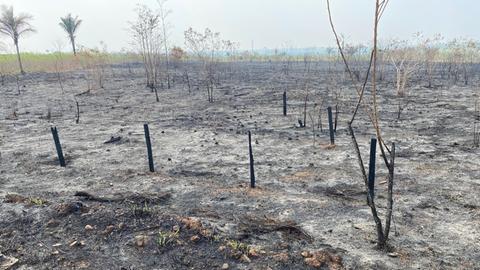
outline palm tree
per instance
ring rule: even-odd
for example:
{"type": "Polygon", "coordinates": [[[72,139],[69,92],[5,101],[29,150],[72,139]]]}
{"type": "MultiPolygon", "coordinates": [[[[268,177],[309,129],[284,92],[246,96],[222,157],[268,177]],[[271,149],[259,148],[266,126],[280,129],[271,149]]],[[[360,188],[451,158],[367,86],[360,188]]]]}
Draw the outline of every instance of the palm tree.
{"type": "Polygon", "coordinates": [[[65,17],[59,19],[61,19],[60,25],[68,35],[70,39],[72,46],[74,54],[75,55],[76,55],[76,51],[75,40],[76,36],[75,35],[78,28],[82,22],[83,21],[78,18],[78,16],[74,17],[73,18],[71,14],[69,14],[65,17]]]}
{"type": "Polygon", "coordinates": [[[25,73],[22,65],[19,48],[18,42],[20,37],[27,33],[32,32],[36,32],[32,26],[29,21],[33,19],[33,18],[30,14],[22,13],[16,16],[14,14],[12,5],[9,7],[3,6],[0,15],[0,34],[2,34],[11,37],[14,43],[16,50],[18,60],[21,73],[23,74],[25,73]]]}

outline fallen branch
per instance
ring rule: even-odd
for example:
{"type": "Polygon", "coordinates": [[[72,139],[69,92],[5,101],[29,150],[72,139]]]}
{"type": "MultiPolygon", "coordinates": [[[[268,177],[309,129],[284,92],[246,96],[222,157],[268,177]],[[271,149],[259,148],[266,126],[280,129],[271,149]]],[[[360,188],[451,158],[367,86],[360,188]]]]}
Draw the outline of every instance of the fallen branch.
{"type": "Polygon", "coordinates": [[[83,191],[77,191],[74,196],[78,197],[82,197],[84,200],[102,202],[130,202],[143,205],[144,204],[157,204],[165,202],[171,198],[171,193],[143,194],[138,194],[134,193],[126,194],[117,194],[111,197],[97,196],[87,192],[83,191]]]}

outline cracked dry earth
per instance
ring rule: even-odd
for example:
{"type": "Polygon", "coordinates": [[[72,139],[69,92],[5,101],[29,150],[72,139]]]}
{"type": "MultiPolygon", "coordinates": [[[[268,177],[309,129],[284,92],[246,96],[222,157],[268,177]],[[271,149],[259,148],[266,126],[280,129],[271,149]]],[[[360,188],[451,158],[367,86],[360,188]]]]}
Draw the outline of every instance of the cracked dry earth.
{"type": "MultiPolygon", "coordinates": [[[[309,73],[305,73],[303,63],[294,63],[285,75],[283,63],[260,63],[238,63],[222,65],[214,103],[208,103],[203,86],[198,84],[198,65],[191,63],[177,67],[172,89],[159,90],[160,103],[155,102],[155,95],[145,87],[140,65],[131,73],[123,65],[111,66],[104,88],[85,92],[87,83],[83,71],[65,73],[64,94],[54,74],[43,73],[29,74],[22,78],[19,95],[15,79],[9,79],[0,89],[1,162],[0,167],[0,262],[7,269],[480,269],[480,150],[473,147],[474,100],[479,98],[479,88],[471,86],[445,87],[449,84],[439,77],[435,88],[425,88],[420,77],[413,80],[408,97],[409,102],[400,119],[396,120],[397,100],[393,84],[380,82],[381,123],[386,142],[396,141],[397,147],[393,224],[389,252],[375,249],[375,226],[366,201],[363,183],[346,125],[355,101],[355,94],[341,70],[333,71],[323,62],[313,63],[309,73]],[[326,107],[340,105],[335,148],[329,147],[328,128],[313,132],[311,118],[307,118],[307,128],[297,127],[302,115],[306,80],[309,86],[308,113],[316,120],[320,108],[323,126],[326,126],[326,107]],[[252,131],[257,189],[249,189],[247,130],[252,131]],[[149,123],[156,169],[154,173],[148,172],[143,123],[149,123]],[[57,126],[67,164],[66,168],[59,167],[50,129],[57,126]],[[282,92],[288,92],[289,116],[282,116],[282,92]],[[193,81],[190,93],[182,75],[186,69],[193,81]],[[74,95],[80,106],[80,122],[75,124],[76,112],[74,95]],[[19,260],[7,266],[7,259],[19,260]],[[106,144],[113,137],[115,142],[106,144]]],[[[369,143],[373,133],[363,112],[354,126],[364,159],[368,161],[369,143]]],[[[385,215],[386,196],[385,171],[378,156],[376,198],[381,218],[385,215]]]]}

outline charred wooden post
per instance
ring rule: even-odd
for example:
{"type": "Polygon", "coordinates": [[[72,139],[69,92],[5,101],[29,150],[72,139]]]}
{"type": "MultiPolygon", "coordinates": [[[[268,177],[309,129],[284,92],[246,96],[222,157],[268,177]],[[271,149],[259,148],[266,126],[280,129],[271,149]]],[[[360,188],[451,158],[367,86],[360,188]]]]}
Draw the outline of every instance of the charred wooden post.
{"type": "Polygon", "coordinates": [[[248,135],[249,151],[249,155],[250,173],[250,186],[251,188],[255,188],[255,179],[254,166],[254,162],[252,146],[251,141],[251,133],[252,132],[248,131],[248,135]]]}
{"type": "Polygon", "coordinates": [[[66,167],[65,159],[64,158],[62,149],[60,141],[58,134],[57,128],[55,127],[51,127],[51,130],[53,137],[57,153],[59,161],[61,167],[66,167]]]}
{"type": "Polygon", "coordinates": [[[76,102],[76,111],[77,109],[76,116],[76,124],[80,123],[79,122],[80,116],[79,104],[78,101],[74,101],[76,102]]]}
{"type": "Polygon", "coordinates": [[[327,108],[328,113],[329,127],[330,139],[331,145],[334,145],[335,143],[334,127],[332,113],[332,108],[330,107],[327,108]]]}
{"type": "Polygon", "coordinates": [[[157,87],[155,86],[153,87],[155,94],[156,98],[156,102],[160,102],[158,94],[157,87]]]}
{"type": "Polygon", "coordinates": [[[334,129],[335,134],[337,130],[338,117],[339,113],[338,104],[336,104],[335,107],[335,114],[334,129]]]}
{"type": "Polygon", "coordinates": [[[374,196],[375,177],[375,173],[376,153],[377,138],[373,138],[371,139],[370,152],[370,161],[369,165],[368,184],[368,188],[369,194],[373,202],[374,196]]]}
{"type": "Polygon", "coordinates": [[[154,172],[154,165],[152,149],[149,130],[148,124],[144,124],[145,140],[146,138],[147,151],[149,163],[149,166],[150,172],[154,172]]]}
{"type": "Polygon", "coordinates": [[[283,96],[283,115],[286,116],[287,116],[287,95],[286,91],[284,91],[283,96]]]}

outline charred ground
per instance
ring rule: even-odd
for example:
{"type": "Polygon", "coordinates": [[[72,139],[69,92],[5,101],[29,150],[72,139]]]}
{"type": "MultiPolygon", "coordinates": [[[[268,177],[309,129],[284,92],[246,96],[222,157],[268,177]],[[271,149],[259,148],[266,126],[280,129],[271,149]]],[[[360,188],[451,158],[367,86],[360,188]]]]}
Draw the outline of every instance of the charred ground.
{"type": "MultiPolygon", "coordinates": [[[[82,268],[95,269],[221,269],[226,264],[232,269],[307,269],[317,267],[336,269],[474,269],[480,267],[480,172],[479,149],[473,147],[474,104],[479,94],[475,86],[455,86],[439,75],[434,87],[426,88],[420,74],[411,81],[405,109],[397,120],[399,99],[392,84],[394,73],[387,74],[380,84],[382,126],[387,140],[397,142],[397,153],[394,198],[394,234],[390,239],[391,251],[375,250],[375,228],[367,206],[363,183],[345,124],[355,101],[355,93],[341,69],[326,62],[312,62],[308,70],[304,63],[263,62],[259,63],[225,63],[219,70],[214,103],[208,103],[196,63],[185,63],[175,69],[174,81],[172,89],[158,89],[160,103],[145,85],[140,66],[120,65],[109,68],[104,88],[86,91],[87,79],[82,71],[64,74],[64,93],[60,90],[57,74],[39,73],[25,75],[18,86],[14,78],[7,79],[0,92],[1,157],[0,170],[0,253],[19,260],[14,267],[21,269],[82,268]],[[329,147],[326,106],[337,106],[340,111],[335,148],[329,147]],[[258,189],[249,189],[247,130],[252,130],[258,189]],[[149,174],[142,126],[149,122],[157,171],[149,174]],[[50,130],[50,126],[57,126],[67,162],[67,168],[59,168],[50,130]],[[306,128],[298,127],[298,119],[302,120],[306,89],[309,91],[306,128]],[[282,115],[282,93],[288,93],[288,117],[282,115]],[[317,128],[320,111],[323,130],[312,131],[312,117],[317,128]],[[80,122],[76,124],[76,99],[80,106],[80,122]],[[121,139],[112,143],[105,143],[113,137],[121,139]],[[184,74],[189,74],[190,92],[184,74]]],[[[367,119],[361,119],[355,128],[362,152],[367,159],[372,130],[367,127],[367,119]]],[[[381,215],[385,209],[386,171],[378,169],[376,192],[381,215]]]]}

